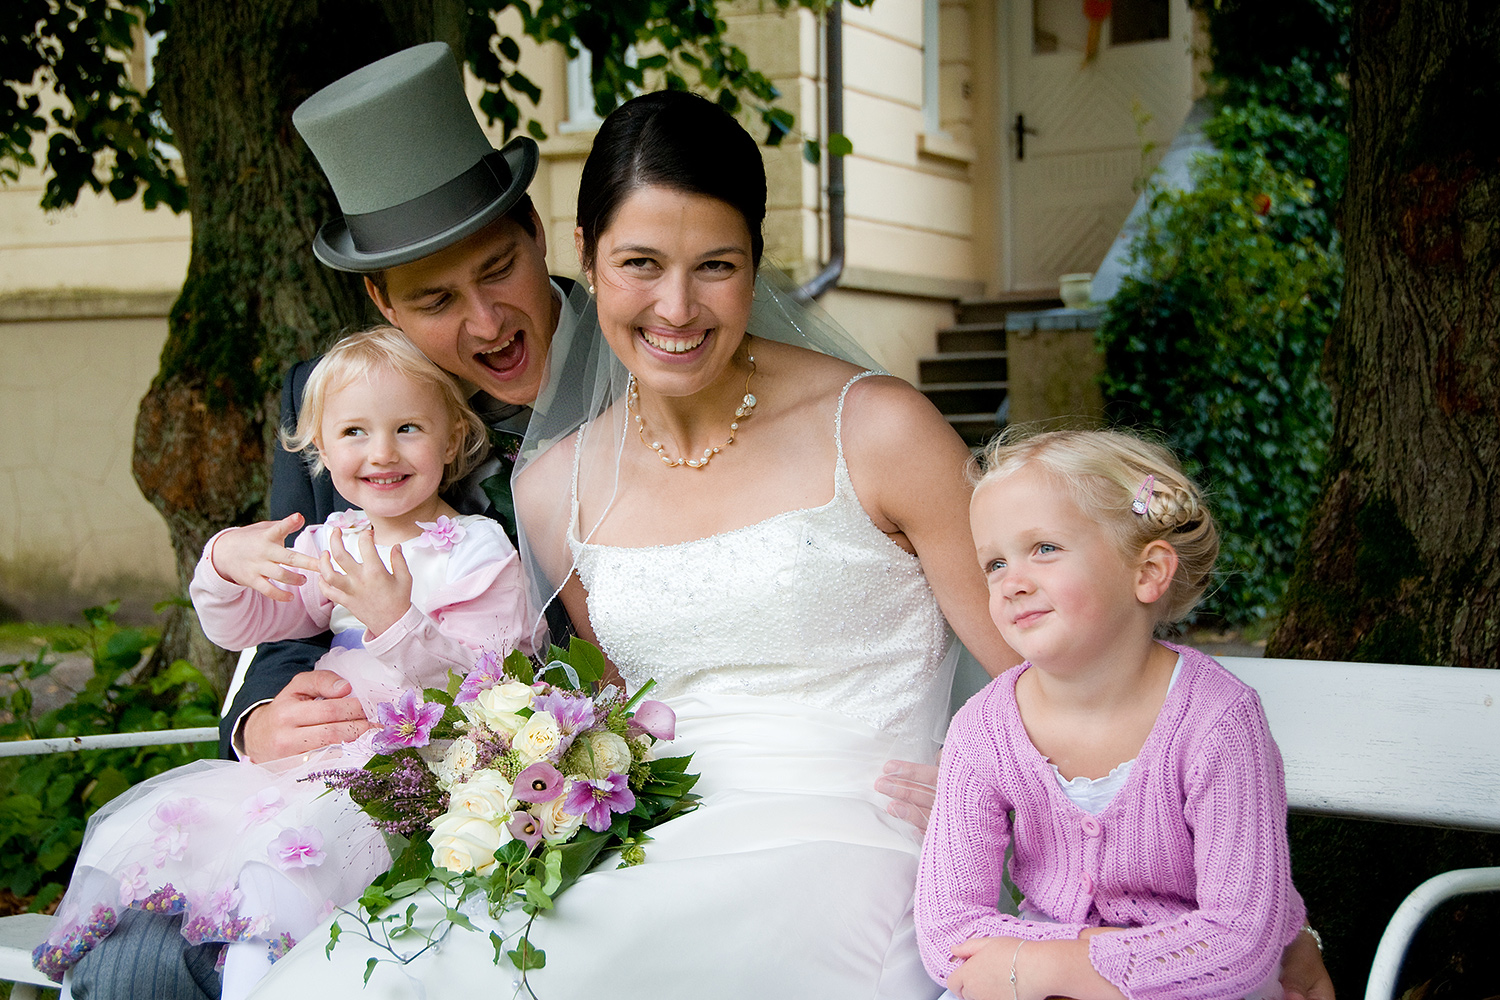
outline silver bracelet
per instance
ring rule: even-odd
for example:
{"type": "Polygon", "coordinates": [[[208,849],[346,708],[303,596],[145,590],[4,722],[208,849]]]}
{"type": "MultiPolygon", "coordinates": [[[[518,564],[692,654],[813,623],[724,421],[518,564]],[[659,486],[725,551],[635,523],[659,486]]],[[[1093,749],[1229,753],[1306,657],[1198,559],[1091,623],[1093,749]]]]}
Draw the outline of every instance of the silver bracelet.
{"type": "Polygon", "coordinates": [[[1016,964],[1021,948],[1025,943],[1024,939],[1018,941],[1017,947],[1013,955],[1010,971],[1009,982],[1012,988],[1012,994],[1013,1000],[1019,1000],[1018,993],[1016,964]]]}

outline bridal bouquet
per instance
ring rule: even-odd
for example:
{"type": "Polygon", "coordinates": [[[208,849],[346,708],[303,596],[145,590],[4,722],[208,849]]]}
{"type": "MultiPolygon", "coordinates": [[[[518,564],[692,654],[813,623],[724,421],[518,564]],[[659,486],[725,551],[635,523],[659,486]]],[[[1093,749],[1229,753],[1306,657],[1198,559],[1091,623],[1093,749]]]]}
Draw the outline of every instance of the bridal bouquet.
{"type": "MultiPolygon", "coordinates": [[[[503,659],[484,652],[466,677],[451,674],[447,690],[408,691],[378,708],[379,731],[372,731],[376,753],[362,769],[328,771],[311,777],[346,791],[393,841],[393,865],[360,896],[359,932],[400,962],[409,962],[455,926],[477,930],[460,908],[468,901],[483,898],[492,917],[518,907],[529,917],[513,948],[491,931],[497,964],[504,953],[522,973],[545,965],[545,955],[526,940],[532,919],[609,851],[619,850],[621,867],[643,862],[647,830],[691,808],[697,800],[688,757],[652,757],[654,744],[674,738],[675,714],[662,702],[643,700],[650,682],[628,700],[618,687],[603,684],[605,660],[597,648],[575,637],[567,650],[553,646],[540,666],[518,651],[503,659]],[[415,905],[390,913],[397,902],[426,892],[440,901],[446,914],[435,930],[414,924],[415,905]],[[426,941],[416,953],[402,957],[391,943],[407,936],[426,941]]],[[[342,929],[334,922],[328,950],[335,948],[342,929]]],[[[366,982],[380,959],[368,960],[366,982]]]]}

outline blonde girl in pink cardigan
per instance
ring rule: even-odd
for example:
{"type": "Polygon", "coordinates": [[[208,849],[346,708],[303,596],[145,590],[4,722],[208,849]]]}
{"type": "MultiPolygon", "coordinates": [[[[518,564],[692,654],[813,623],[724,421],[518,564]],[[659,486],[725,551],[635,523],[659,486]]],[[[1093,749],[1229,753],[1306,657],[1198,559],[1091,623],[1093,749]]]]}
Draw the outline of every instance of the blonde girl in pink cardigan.
{"type": "Polygon", "coordinates": [[[1158,630],[1188,614],[1208,584],[1218,551],[1217,530],[1200,492],[1165,449],[1119,432],[1054,432],[990,446],[971,504],[971,525],[990,592],[990,611],[1004,638],[1027,659],[970,699],[951,725],[918,878],[916,920],[924,961],[932,977],[964,1000],[1036,1000],[1057,995],[1086,1000],[1279,997],[1278,959],[1303,926],[1304,906],[1290,879],[1283,768],[1255,692],[1199,651],[1158,641],[1158,630]],[[1008,848],[1011,880],[1024,896],[1018,917],[997,911],[1008,848]]]}

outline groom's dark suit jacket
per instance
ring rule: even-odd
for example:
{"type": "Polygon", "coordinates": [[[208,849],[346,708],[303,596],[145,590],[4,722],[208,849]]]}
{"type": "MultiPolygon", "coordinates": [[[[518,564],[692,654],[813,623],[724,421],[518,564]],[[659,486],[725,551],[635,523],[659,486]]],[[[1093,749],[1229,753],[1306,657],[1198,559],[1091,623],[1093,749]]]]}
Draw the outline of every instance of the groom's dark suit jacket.
{"type": "MultiPolygon", "coordinates": [[[[240,717],[252,706],[275,697],[296,674],[313,668],[317,660],[330,648],[331,632],[313,638],[262,643],[231,706],[221,719],[219,756],[230,760],[235,757],[231,742],[240,717]]],[[[269,510],[270,519],[277,520],[299,511],[308,525],[321,523],[334,513],[354,506],[337,492],[326,470],[314,478],[302,457],[289,453],[278,444],[274,455],[269,510]]],[[[287,375],[283,387],[280,418],[282,427],[294,427],[307,380],[318,359],[296,363],[287,375]]],[[[559,602],[554,602],[546,611],[553,642],[565,643],[571,627],[559,602]]],[[[508,424],[525,423],[515,418],[530,412],[525,407],[497,407],[491,406],[491,413],[480,412],[489,422],[509,418],[508,424]]],[[[494,518],[497,512],[487,501],[483,507],[454,494],[447,498],[460,513],[482,513],[494,518]]]]}

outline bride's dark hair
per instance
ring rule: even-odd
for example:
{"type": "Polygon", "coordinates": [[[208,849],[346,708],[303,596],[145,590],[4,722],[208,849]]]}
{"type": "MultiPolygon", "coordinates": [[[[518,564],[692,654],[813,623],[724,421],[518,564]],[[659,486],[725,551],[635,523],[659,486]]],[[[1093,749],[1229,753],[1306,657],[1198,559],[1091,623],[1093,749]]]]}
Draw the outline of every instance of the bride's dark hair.
{"type": "Polygon", "coordinates": [[[732,116],[715,103],[684,91],[661,91],[634,98],[613,111],[602,123],[582,171],[576,221],[582,232],[584,267],[592,270],[599,235],[607,228],[621,203],[638,187],[656,186],[713,197],[740,211],[750,232],[753,264],[758,268],[764,244],[762,229],[766,208],[766,175],[756,142],[732,116]]]}

